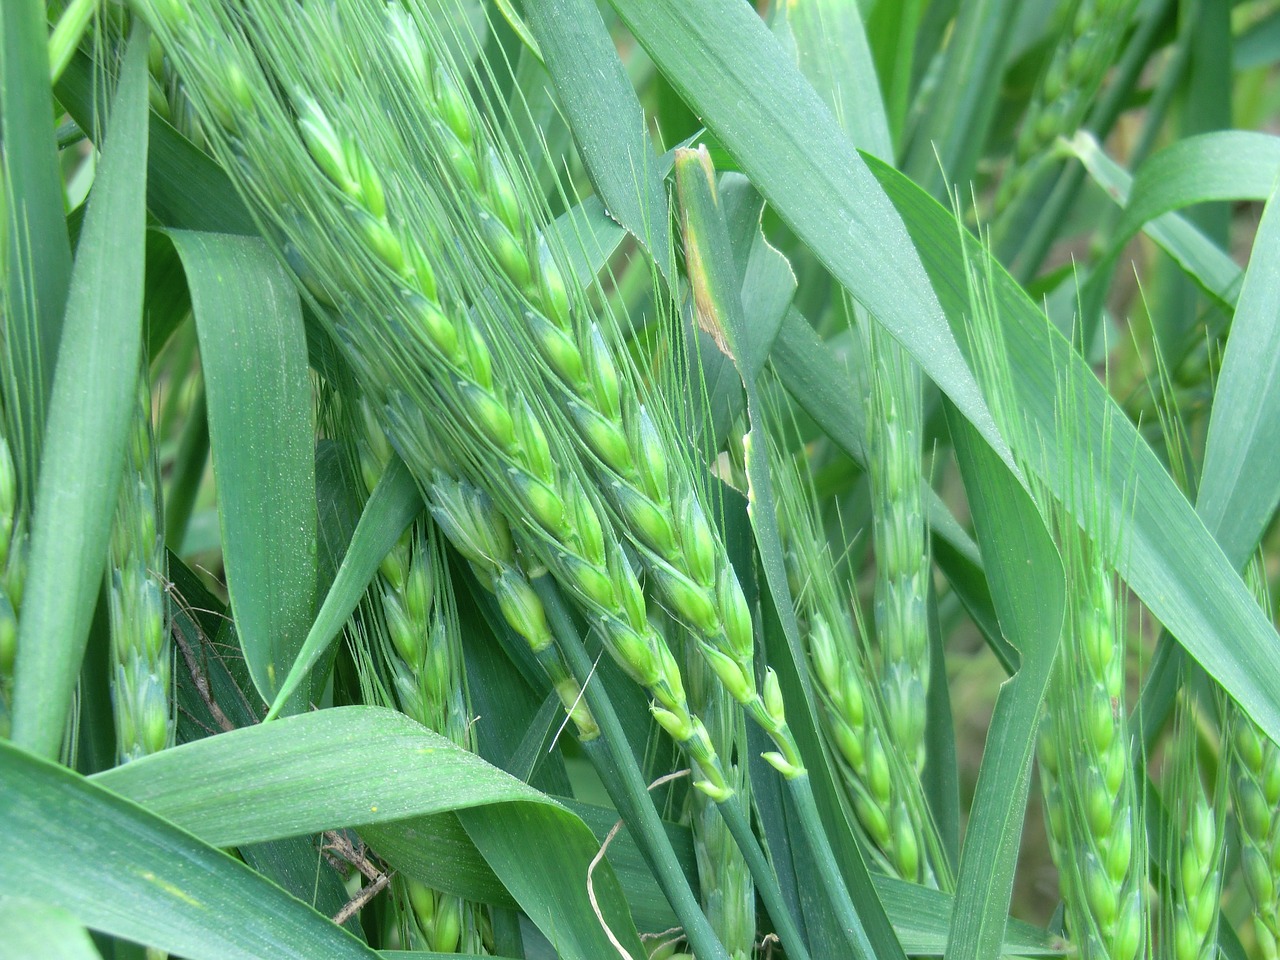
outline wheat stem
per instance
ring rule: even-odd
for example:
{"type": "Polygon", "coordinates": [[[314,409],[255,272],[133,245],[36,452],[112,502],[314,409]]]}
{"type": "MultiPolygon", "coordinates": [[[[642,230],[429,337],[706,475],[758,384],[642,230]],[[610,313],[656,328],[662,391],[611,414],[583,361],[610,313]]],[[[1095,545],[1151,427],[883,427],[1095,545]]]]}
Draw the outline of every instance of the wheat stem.
{"type": "Polygon", "coordinates": [[[17,651],[18,617],[25,571],[25,550],[26,538],[19,508],[16,468],[5,433],[3,411],[0,409],[0,738],[8,738],[14,667],[17,651]]]}

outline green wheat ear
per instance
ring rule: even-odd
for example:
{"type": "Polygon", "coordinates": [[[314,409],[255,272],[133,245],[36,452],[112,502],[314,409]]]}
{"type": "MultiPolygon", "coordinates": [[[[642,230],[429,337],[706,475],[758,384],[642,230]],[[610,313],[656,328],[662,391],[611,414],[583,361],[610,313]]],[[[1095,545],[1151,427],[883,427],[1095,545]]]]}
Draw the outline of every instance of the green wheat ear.
{"type": "Polygon", "coordinates": [[[1004,226],[1003,217],[1015,203],[1030,196],[1030,191],[1045,166],[1053,160],[1052,147],[1058,136],[1071,136],[1085,120],[1107,75],[1138,4],[1137,0],[1061,0],[1058,5],[1058,41],[1019,127],[1011,160],[1000,181],[994,204],[998,233],[1004,226]]]}
{"type": "MultiPolygon", "coordinates": [[[[1231,731],[1231,799],[1239,829],[1241,852],[1240,865],[1245,887],[1253,908],[1253,927],[1261,956],[1267,960],[1280,958],[1280,748],[1241,710],[1233,708],[1231,731]]],[[[1269,593],[1262,560],[1257,556],[1246,570],[1248,583],[1270,620],[1272,614],[1269,593]]]]}
{"type": "Polygon", "coordinates": [[[918,776],[925,763],[925,727],[929,676],[928,597],[931,563],[925,526],[922,492],[923,461],[922,450],[923,415],[921,373],[908,354],[867,316],[860,326],[870,385],[867,422],[876,576],[874,603],[875,632],[880,652],[880,679],[885,713],[895,748],[905,753],[918,776]]]}
{"type": "Polygon", "coordinates": [[[174,739],[172,660],[165,589],[167,564],[162,527],[159,474],[151,427],[151,392],[145,369],[137,381],[133,426],[130,435],[109,552],[108,589],[113,666],[112,697],[116,725],[117,751],[122,763],[171,747],[174,739]]]}
{"type": "MultiPolygon", "coordinates": [[[[1069,600],[1061,650],[1048,685],[1038,740],[1038,756],[1051,854],[1058,869],[1069,935],[1082,957],[1133,960],[1145,949],[1151,924],[1144,820],[1125,705],[1126,612],[1114,570],[1113,555],[1120,546],[1105,539],[1114,506],[1098,501],[1092,488],[1083,483],[1067,491],[1062,505],[1037,483],[1031,491],[1063,558],[1069,600]],[[1102,539],[1095,542],[1077,525],[1076,514],[1086,518],[1086,527],[1102,539]]],[[[971,350],[979,380],[996,423],[1017,456],[1044,440],[1030,435],[1020,416],[990,276],[978,276],[970,265],[971,350]]],[[[1069,376],[1057,389],[1059,430],[1070,477],[1075,404],[1084,387],[1069,376]]],[[[1091,464],[1093,477],[1105,472],[1105,465],[1091,464]]]]}
{"type": "MultiPolygon", "coordinates": [[[[1211,960],[1219,955],[1218,922],[1223,880],[1227,778],[1218,777],[1209,788],[1201,769],[1198,706],[1192,701],[1192,692],[1184,677],[1183,691],[1175,707],[1174,732],[1169,747],[1165,795],[1169,798],[1170,826],[1166,844],[1164,908],[1161,912],[1161,933],[1173,947],[1171,955],[1177,960],[1211,960]]],[[[1219,716],[1226,716],[1226,701],[1218,695],[1219,716]]],[[[1230,717],[1224,731],[1230,737],[1230,717]]],[[[1187,665],[1188,672],[1197,668],[1187,665]]]]}
{"type": "MultiPolygon", "coordinates": [[[[297,8],[257,2],[251,21],[231,21],[221,8],[195,4],[173,19],[157,18],[157,29],[181,63],[226,166],[256,209],[346,356],[406,463],[428,497],[443,463],[449,475],[483,491],[512,530],[525,577],[547,570],[576,602],[619,664],[650,693],[653,717],[684,746],[702,774],[698,786],[723,800],[729,792],[701,721],[690,713],[676,662],[645,616],[643,588],[580,458],[564,446],[563,410],[551,404],[529,354],[497,336],[511,314],[513,291],[483,266],[487,262],[453,241],[478,234],[451,221],[441,195],[450,189],[432,169],[419,132],[435,124],[466,140],[467,109],[426,47],[422,59],[435,65],[430,99],[396,97],[397,114],[389,125],[362,105],[385,100],[384,91],[368,85],[399,76],[398,70],[365,73],[352,63],[349,50],[364,50],[370,63],[388,56],[388,20],[382,11],[354,5],[297,8]],[[324,37],[342,36],[346,50],[299,48],[299,18],[321,17],[324,37]],[[239,31],[252,29],[253,44],[239,31]]],[[[588,372],[592,389],[606,406],[618,385],[611,366],[601,355],[588,372]]],[[[530,611],[520,594],[508,591],[505,611],[530,611]]],[[[501,589],[520,587],[510,577],[493,581],[501,589]]]]}
{"type": "Polygon", "coordinates": [[[877,866],[889,875],[946,889],[951,885],[944,854],[909,752],[898,742],[875,671],[854,584],[839,581],[835,563],[820,534],[821,521],[816,493],[803,453],[785,454],[787,427],[777,411],[771,419],[770,461],[779,511],[787,571],[821,706],[822,732],[832,750],[865,847],[877,866]]]}

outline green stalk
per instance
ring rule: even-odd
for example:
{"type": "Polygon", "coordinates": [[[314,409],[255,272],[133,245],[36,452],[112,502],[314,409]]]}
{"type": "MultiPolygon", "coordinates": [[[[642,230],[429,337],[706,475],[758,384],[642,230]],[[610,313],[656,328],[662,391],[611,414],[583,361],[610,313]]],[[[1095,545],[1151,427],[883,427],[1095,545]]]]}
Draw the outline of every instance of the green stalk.
{"type": "Polygon", "coordinates": [[[823,827],[812,790],[811,780],[806,772],[798,776],[783,779],[794,805],[807,842],[823,882],[824,891],[837,916],[856,957],[862,960],[876,960],[876,955],[850,896],[823,827]]]}
{"type": "MultiPolygon", "coordinates": [[[[586,696],[603,733],[601,739],[583,745],[622,814],[670,902],[689,932],[688,923],[675,896],[690,898],[684,909],[696,910],[714,939],[714,933],[697,903],[671,848],[634,761],[616,746],[627,742],[613,707],[600,684],[585,684],[593,665],[556,588],[543,577],[534,584],[543,600],[560,648],[580,682],[586,685],[586,696]],[[667,855],[671,863],[654,860],[655,855],[667,855]]],[[[774,873],[735,795],[716,805],[745,860],[788,956],[794,960],[810,960],[805,941],[795,924],[774,873]]],[[[691,935],[690,942],[698,956],[703,957],[691,935]]]]}
{"type": "Polygon", "coordinates": [[[75,53],[86,30],[97,8],[99,0],[72,0],[59,19],[49,39],[49,54],[51,82],[56,83],[75,53]]]}
{"type": "Polygon", "coordinates": [[[807,948],[786,903],[777,879],[748,823],[742,808],[733,797],[716,805],[750,871],[788,956],[798,960],[808,960],[807,948]]]}
{"type": "Polygon", "coordinates": [[[602,683],[589,681],[593,671],[593,663],[555,585],[544,576],[534,581],[534,587],[543,603],[558,647],[578,681],[584,688],[589,706],[602,735],[582,745],[641,850],[650,868],[684,928],[689,943],[700,960],[730,960],[699,904],[677,860],[639,770],[630,754],[625,734],[602,683]]]}
{"type": "MultiPolygon", "coordinates": [[[[698,869],[700,897],[709,920],[734,960],[747,960],[753,950],[757,926],[755,889],[746,863],[711,798],[700,791],[690,791],[688,798],[691,827],[698,869]]],[[[741,707],[720,687],[713,673],[686,636],[682,651],[688,693],[692,710],[704,720],[716,752],[726,760],[726,779],[744,807],[750,807],[751,785],[744,757],[747,744],[745,718],[741,707]]],[[[651,604],[650,618],[668,628],[682,629],[655,604],[651,604]]]]}

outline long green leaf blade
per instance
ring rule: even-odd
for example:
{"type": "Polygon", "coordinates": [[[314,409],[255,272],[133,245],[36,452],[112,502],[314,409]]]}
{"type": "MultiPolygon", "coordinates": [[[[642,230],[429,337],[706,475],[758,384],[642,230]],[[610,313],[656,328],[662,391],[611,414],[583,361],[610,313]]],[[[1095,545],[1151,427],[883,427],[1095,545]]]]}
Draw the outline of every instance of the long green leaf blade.
{"type": "Polygon", "coordinates": [[[1040,714],[1063,623],[1066,595],[1061,561],[1030,494],[960,416],[948,410],[949,423],[1002,632],[1020,653],[1019,669],[997,695],[981,763],[962,854],[947,952],[948,958],[979,960],[994,955],[1004,940],[1040,714]]]}
{"type": "Polygon", "coordinates": [[[89,934],[70,912],[62,908],[23,897],[0,896],[0,940],[15,957],[41,957],[47,960],[102,960],[89,934]]]}
{"type": "Polygon", "coordinates": [[[0,139],[3,143],[3,187],[7,257],[4,267],[5,350],[11,369],[2,370],[12,429],[16,429],[23,483],[28,491],[34,489],[46,408],[49,398],[72,272],[72,260],[64,216],[61,182],[55,147],[53,106],[48,80],[50,66],[44,5],[37,0],[12,0],[0,7],[0,139]]]}
{"type": "Polygon", "coordinates": [[[1240,568],[1251,553],[1280,501],[1280,341],[1280,244],[1280,203],[1275,192],[1264,210],[1239,298],[1210,417],[1197,509],[1209,530],[1213,531],[1229,562],[1240,568]]]}
{"type": "Polygon", "coordinates": [[[186,269],[199,339],[208,408],[211,452],[220,501],[219,513],[228,589],[243,651],[258,693],[268,702],[273,701],[288,668],[294,662],[311,622],[317,576],[317,530],[312,406],[301,307],[296,290],[265,245],[257,239],[174,230],[169,233],[186,269]]]}
{"type": "Polygon", "coordinates": [[[1140,168],[1135,178],[1131,196],[1113,242],[1122,243],[1148,221],[1168,211],[1208,201],[1246,199],[1269,196],[1280,171],[1280,137],[1245,131],[1222,131],[1186,138],[1155,154],[1140,168]]]}
{"type": "MultiPolygon", "coordinates": [[[[149,117],[148,186],[148,208],[161,224],[171,228],[252,235],[257,233],[253,220],[225,173],[210,157],[185,138],[169,123],[153,112],[149,117]]],[[[95,67],[91,59],[79,52],[71,61],[55,88],[59,102],[83,130],[93,130],[97,119],[93,79],[95,67]]]]}
{"type": "Polygon", "coordinates": [[[366,960],[377,955],[350,935],[233,858],[149,812],[71,772],[27,754],[8,743],[0,742],[0,807],[6,812],[6,855],[0,862],[0,895],[28,895],[64,908],[90,928],[197,960],[244,960],[327,957],[366,960]]]}
{"type": "Polygon", "coordinates": [[[147,30],[139,26],[129,42],[107,138],[78,249],[51,398],[35,506],[28,579],[19,628],[12,729],[14,742],[41,756],[57,755],[102,576],[139,368],[144,280],[147,125],[147,30]]]}
{"type": "MultiPolygon", "coordinates": [[[[371,838],[402,823],[401,831],[413,831],[413,819],[455,812],[470,836],[522,907],[565,956],[591,960],[614,955],[586,893],[586,872],[599,844],[583,822],[549,798],[395,711],[369,707],[346,707],[304,714],[183,745],[98,775],[95,782],[132,799],[219,847],[347,827],[378,825],[371,838]]],[[[607,864],[594,872],[594,890],[605,919],[638,960],[642,955],[626,903],[607,864]]],[[[421,847],[421,837],[408,839],[421,847]]]]}
{"type": "Polygon", "coordinates": [[[789,30],[799,68],[833,112],[853,144],[888,162],[895,159],[889,123],[861,13],[857,4],[848,0],[802,0],[778,7],[774,30],[789,30]]]}
{"type": "Polygon", "coordinates": [[[646,131],[644,115],[634,90],[593,0],[529,0],[524,8],[578,148],[596,191],[611,215],[650,251],[659,270],[666,274],[670,240],[666,199],[655,154],[646,131]]]}
{"type": "Polygon", "coordinates": [[[967,185],[976,170],[999,99],[1000,86],[1018,4],[1012,0],[972,0],[960,6],[943,55],[943,64],[931,104],[914,133],[904,167],[916,181],[937,197],[945,195],[950,184],[967,185]]]}
{"type": "Polygon", "coordinates": [[[337,573],[299,652],[277,694],[266,719],[276,716],[312,667],[317,663],[329,645],[338,635],[358,605],[381,562],[404,530],[423,509],[423,502],[412,477],[398,456],[394,456],[366,505],[337,573]]]}
{"type": "Polygon", "coordinates": [[[1008,454],[928,280],[901,218],[831,114],[749,5],[733,0],[707,0],[693,5],[679,0],[611,0],[614,8],[665,75],[732,155],[769,203],[833,274],[913,354],[924,370],[998,451],[1008,454]]]}

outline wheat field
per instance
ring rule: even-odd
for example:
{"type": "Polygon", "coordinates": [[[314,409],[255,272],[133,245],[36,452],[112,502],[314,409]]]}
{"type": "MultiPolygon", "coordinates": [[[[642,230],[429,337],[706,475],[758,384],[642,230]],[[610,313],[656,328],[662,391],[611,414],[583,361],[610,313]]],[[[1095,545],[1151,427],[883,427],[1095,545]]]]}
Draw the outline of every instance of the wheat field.
{"type": "Polygon", "coordinates": [[[1263,0],[7,0],[0,8],[0,250],[0,829],[0,957],[81,958],[495,957],[499,960],[868,960],[893,957],[1280,960],[1280,640],[1273,615],[1280,494],[1280,127],[1280,3],[1263,0]]]}

